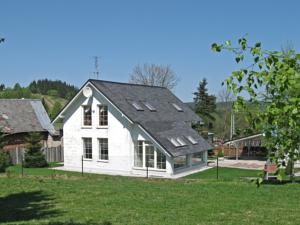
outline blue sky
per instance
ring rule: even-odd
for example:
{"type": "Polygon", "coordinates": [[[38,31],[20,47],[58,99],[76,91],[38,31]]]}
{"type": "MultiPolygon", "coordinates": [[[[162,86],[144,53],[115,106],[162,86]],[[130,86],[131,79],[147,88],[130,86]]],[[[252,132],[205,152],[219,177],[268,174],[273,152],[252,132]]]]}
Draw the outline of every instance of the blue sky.
{"type": "Polygon", "coordinates": [[[0,9],[0,36],[6,38],[6,42],[0,45],[0,82],[10,86],[17,82],[26,85],[32,80],[41,78],[58,79],[80,86],[89,78],[93,78],[94,65],[93,56],[100,56],[100,79],[127,82],[134,66],[138,64],[149,63],[170,65],[181,80],[174,91],[183,101],[190,101],[199,81],[205,76],[208,80],[210,93],[217,94],[221,87],[221,83],[236,67],[229,54],[218,54],[211,52],[210,45],[214,42],[220,42],[228,40],[235,40],[248,33],[248,39],[253,42],[261,41],[266,49],[279,49],[290,41],[296,50],[300,51],[300,31],[299,26],[300,16],[299,12],[300,1],[267,1],[237,1],[198,1],[154,0],[150,1],[140,0],[74,1],[60,0],[42,1],[38,0],[34,1],[1,0],[0,9]]]}

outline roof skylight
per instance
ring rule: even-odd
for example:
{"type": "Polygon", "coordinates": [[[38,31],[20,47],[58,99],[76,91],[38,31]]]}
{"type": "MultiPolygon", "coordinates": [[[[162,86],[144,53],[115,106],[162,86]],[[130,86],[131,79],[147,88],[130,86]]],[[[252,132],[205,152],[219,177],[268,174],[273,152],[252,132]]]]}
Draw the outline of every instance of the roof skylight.
{"type": "Polygon", "coordinates": [[[183,109],[175,103],[172,103],[173,106],[177,111],[182,112],[183,112],[183,109]]]}
{"type": "Polygon", "coordinates": [[[133,107],[137,110],[140,111],[144,111],[144,110],[139,103],[135,102],[132,102],[133,107]]]}
{"type": "Polygon", "coordinates": [[[192,136],[188,136],[186,137],[193,145],[198,143],[192,136]]]}
{"type": "Polygon", "coordinates": [[[172,144],[176,147],[180,147],[181,145],[175,138],[171,138],[169,139],[172,144]]]}
{"type": "Polygon", "coordinates": [[[184,146],[188,144],[181,138],[179,137],[175,140],[182,146],[184,146]]]}
{"type": "Polygon", "coordinates": [[[151,105],[150,103],[146,102],[144,102],[144,105],[151,111],[156,111],[156,108],[151,105]]]}

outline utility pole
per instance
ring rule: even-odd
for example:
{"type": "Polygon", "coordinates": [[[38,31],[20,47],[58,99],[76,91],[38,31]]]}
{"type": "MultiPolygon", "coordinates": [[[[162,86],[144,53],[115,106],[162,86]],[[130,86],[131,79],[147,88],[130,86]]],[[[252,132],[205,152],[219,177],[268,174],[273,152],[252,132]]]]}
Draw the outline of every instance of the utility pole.
{"type": "Polygon", "coordinates": [[[231,119],[230,134],[230,140],[234,139],[233,138],[234,133],[235,135],[235,118],[234,113],[232,108],[231,113],[231,119]]]}

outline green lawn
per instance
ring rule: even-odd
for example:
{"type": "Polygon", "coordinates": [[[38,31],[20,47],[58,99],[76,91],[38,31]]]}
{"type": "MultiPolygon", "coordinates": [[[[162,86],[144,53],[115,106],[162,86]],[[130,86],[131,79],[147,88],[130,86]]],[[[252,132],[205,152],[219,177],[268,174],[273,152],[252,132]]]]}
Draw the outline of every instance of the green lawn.
{"type": "MultiPolygon", "coordinates": [[[[91,175],[80,176],[80,173],[67,173],[59,171],[54,171],[57,176],[53,176],[53,170],[45,169],[27,169],[27,175],[23,178],[17,176],[19,167],[12,167],[9,178],[4,174],[0,175],[0,224],[42,224],[63,225],[70,224],[81,225],[86,224],[111,225],[162,225],[166,224],[177,225],[220,224],[300,224],[300,209],[299,204],[300,184],[270,185],[262,185],[259,189],[252,183],[233,178],[216,181],[212,178],[216,175],[212,169],[189,177],[202,179],[189,179],[171,180],[132,178],[115,176],[91,175]]],[[[233,169],[228,170],[223,167],[220,171],[223,176],[231,174],[236,177],[245,176],[252,176],[255,171],[242,171],[233,169]]]]}
{"type": "MultiPolygon", "coordinates": [[[[259,175],[258,174],[262,172],[261,170],[257,170],[241,169],[231,168],[219,167],[218,174],[219,179],[222,180],[232,180],[239,179],[247,177],[256,177],[259,175]]],[[[215,166],[214,168],[198,173],[193,174],[186,177],[186,178],[193,179],[216,179],[217,177],[217,169],[215,166]]]]}

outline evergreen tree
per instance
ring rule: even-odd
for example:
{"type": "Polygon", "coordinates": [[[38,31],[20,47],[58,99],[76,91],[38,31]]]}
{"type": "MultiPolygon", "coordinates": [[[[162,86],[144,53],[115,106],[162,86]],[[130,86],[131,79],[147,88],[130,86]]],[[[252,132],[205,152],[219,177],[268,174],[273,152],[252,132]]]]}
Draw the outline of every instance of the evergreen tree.
{"type": "Polygon", "coordinates": [[[2,84],[0,86],[0,91],[4,91],[5,90],[5,86],[6,85],[2,84]]]}
{"type": "Polygon", "coordinates": [[[27,138],[27,141],[28,143],[26,147],[27,149],[25,153],[24,160],[24,167],[31,168],[42,167],[46,167],[48,164],[41,150],[42,147],[41,142],[41,136],[39,133],[35,133],[33,132],[32,134],[31,132],[27,138]]]}
{"type": "Polygon", "coordinates": [[[55,118],[58,113],[59,113],[62,108],[62,106],[60,102],[56,101],[55,104],[54,104],[50,114],[50,118],[53,119],[55,118]]]}
{"type": "Polygon", "coordinates": [[[204,79],[200,82],[196,92],[194,92],[194,105],[195,105],[194,109],[197,114],[204,120],[205,124],[204,126],[208,129],[212,129],[212,123],[215,119],[213,115],[216,109],[216,98],[214,95],[210,95],[208,94],[207,85],[208,84],[206,78],[202,78],[204,79]]]}
{"type": "Polygon", "coordinates": [[[50,112],[49,107],[45,100],[45,98],[42,98],[42,103],[45,109],[49,116],[50,112]]]}
{"type": "Polygon", "coordinates": [[[37,85],[36,81],[34,81],[30,83],[28,87],[32,93],[37,93],[37,85]]]}

